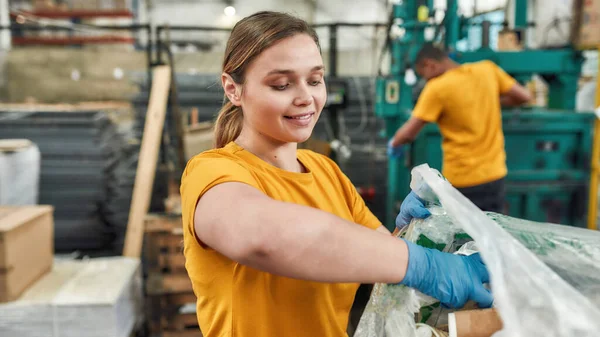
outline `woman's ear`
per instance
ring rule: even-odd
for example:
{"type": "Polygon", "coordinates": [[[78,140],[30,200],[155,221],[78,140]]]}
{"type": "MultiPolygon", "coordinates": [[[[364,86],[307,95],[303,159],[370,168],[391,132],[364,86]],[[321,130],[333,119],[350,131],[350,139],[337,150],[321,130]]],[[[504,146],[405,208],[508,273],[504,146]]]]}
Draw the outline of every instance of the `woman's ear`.
{"type": "Polygon", "coordinates": [[[236,106],[241,106],[241,85],[237,84],[228,73],[223,73],[221,77],[222,83],[223,88],[225,93],[232,104],[236,106]]]}

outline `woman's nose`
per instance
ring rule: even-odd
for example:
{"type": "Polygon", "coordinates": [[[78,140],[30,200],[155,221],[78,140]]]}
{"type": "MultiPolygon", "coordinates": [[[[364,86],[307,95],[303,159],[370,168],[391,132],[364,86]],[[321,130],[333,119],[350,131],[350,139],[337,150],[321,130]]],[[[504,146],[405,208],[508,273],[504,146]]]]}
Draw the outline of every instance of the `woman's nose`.
{"type": "Polygon", "coordinates": [[[298,91],[293,103],[298,106],[304,106],[309,105],[313,103],[313,97],[307,85],[300,85],[302,86],[298,86],[298,91]]]}

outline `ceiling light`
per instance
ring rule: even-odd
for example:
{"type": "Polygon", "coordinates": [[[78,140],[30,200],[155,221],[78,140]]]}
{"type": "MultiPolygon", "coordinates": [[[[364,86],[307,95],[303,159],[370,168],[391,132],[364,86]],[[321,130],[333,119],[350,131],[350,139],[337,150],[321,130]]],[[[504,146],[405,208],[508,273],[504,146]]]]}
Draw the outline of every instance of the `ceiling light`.
{"type": "Polygon", "coordinates": [[[235,15],[236,13],[236,9],[232,6],[228,6],[224,8],[224,13],[225,15],[230,17],[235,15]]]}

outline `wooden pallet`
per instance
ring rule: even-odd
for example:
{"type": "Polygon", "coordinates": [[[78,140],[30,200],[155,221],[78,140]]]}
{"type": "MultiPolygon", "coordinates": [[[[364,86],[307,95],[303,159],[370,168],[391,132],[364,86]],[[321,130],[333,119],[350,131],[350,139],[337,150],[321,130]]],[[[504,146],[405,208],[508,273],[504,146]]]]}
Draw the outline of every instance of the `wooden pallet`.
{"type": "Polygon", "coordinates": [[[144,253],[148,275],[146,282],[147,306],[149,322],[149,329],[152,336],[175,337],[202,336],[199,328],[195,310],[196,297],[193,292],[192,285],[185,269],[185,258],[183,254],[183,233],[180,215],[158,215],[154,214],[146,216],[145,223],[145,246],[144,253]],[[184,307],[189,310],[182,310],[184,307]]]}
{"type": "Polygon", "coordinates": [[[181,294],[157,296],[151,296],[146,299],[150,310],[150,319],[149,329],[152,335],[169,336],[201,336],[196,314],[193,310],[188,310],[190,305],[194,306],[196,299],[194,293],[181,294]],[[182,310],[185,306],[187,310],[182,310]]]}
{"type": "Polygon", "coordinates": [[[190,329],[191,330],[179,331],[165,331],[162,333],[162,337],[201,337],[203,336],[201,332],[199,330],[195,329],[194,330],[190,329]]]}

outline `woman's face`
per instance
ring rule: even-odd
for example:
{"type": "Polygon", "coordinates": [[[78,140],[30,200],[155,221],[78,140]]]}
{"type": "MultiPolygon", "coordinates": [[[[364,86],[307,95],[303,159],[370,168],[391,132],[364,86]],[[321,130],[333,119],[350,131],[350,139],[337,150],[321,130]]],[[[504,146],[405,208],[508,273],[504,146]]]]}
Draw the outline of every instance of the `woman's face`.
{"type": "Polygon", "coordinates": [[[250,65],[246,70],[245,79],[239,102],[242,107],[244,118],[243,132],[251,132],[254,136],[267,137],[268,141],[278,143],[303,142],[309,138],[323,108],[327,95],[324,80],[323,61],[317,46],[311,37],[305,34],[299,34],[280,41],[263,51],[250,65]]]}

